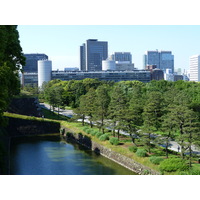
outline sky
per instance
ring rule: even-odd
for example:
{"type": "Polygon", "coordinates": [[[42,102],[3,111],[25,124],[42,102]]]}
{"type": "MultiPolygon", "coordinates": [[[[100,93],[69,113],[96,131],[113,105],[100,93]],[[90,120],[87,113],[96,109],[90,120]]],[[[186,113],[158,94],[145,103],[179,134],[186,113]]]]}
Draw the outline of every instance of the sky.
{"type": "Polygon", "coordinates": [[[164,50],[171,51],[174,56],[174,68],[182,68],[182,72],[185,69],[189,69],[189,57],[193,55],[200,54],[200,25],[19,25],[18,29],[20,37],[20,42],[24,53],[44,53],[48,55],[50,60],[52,60],[53,69],[57,69],[62,70],[66,67],[80,67],[80,52],[79,54],[80,46],[88,39],[98,39],[98,41],[108,41],[108,53],[109,55],[115,52],[131,52],[132,56],[132,60],[136,68],[141,69],[143,68],[143,56],[146,50],[164,50]]]}

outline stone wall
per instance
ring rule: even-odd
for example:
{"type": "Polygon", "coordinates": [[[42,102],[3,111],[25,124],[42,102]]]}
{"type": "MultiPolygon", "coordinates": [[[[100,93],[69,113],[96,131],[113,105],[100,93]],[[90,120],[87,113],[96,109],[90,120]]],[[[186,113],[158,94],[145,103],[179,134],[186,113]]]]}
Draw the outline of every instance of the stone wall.
{"type": "Polygon", "coordinates": [[[8,117],[9,121],[9,124],[6,129],[10,137],[11,136],[16,136],[29,135],[48,134],[55,133],[59,133],[60,129],[60,123],[54,122],[43,121],[33,120],[29,120],[16,118],[8,117]]]}
{"type": "Polygon", "coordinates": [[[90,137],[82,135],[82,134],[73,133],[73,131],[71,134],[70,130],[63,127],[61,127],[65,129],[64,133],[70,132],[70,134],[68,134],[65,136],[69,139],[71,139],[84,146],[106,157],[123,166],[133,171],[138,174],[146,174],[159,175],[160,173],[149,168],[137,162],[132,159],[122,155],[110,149],[91,140],[90,137]]]}

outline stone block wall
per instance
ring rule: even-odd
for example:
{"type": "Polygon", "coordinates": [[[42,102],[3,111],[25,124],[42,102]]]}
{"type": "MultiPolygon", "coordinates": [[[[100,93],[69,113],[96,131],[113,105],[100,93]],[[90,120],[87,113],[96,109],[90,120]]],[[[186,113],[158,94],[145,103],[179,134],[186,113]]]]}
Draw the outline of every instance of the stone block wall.
{"type": "MultiPolygon", "coordinates": [[[[91,140],[90,137],[75,133],[69,131],[71,130],[67,129],[65,131],[65,132],[69,132],[71,133],[66,135],[68,139],[71,139],[84,146],[106,157],[123,166],[133,171],[138,174],[143,174],[160,175],[160,173],[149,168],[137,162],[132,159],[118,153],[110,149],[91,140]]],[[[62,127],[63,128],[65,129],[66,128],[62,127]]]]}

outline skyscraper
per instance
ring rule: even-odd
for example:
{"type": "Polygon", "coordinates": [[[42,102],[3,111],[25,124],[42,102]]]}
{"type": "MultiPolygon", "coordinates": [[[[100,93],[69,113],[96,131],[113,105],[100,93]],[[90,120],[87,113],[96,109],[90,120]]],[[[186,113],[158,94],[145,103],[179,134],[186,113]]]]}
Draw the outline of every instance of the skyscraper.
{"type": "Polygon", "coordinates": [[[194,81],[199,82],[200,80],[200,55],[193,55],[195,56],[191,56],[190,59],[190,81],[194,81]]]}
{"type": "Polygon", "coordinates": [[[160,69],[166,72],[166,69],[171,69],[173,74],[174,72],[174,56],[171,51],[161,51],[155,50],[157,51],[147,51],[144,56],[144,68],[148,65],[156,65],[158,69],[160,69]]]}
{"type": "Polygon", "coordinates": [[[45,54],[41,54],[36,53],[32,54],[24,54],[24,55],[26,58],[26,63],[24,67],[23,65],[23,68],[24,72],[35,73],[39,72],[38,71],[38,60],[47,60],[48,58],[49,57],[45,54]]]}
{"type": "Polygon", "coordinates": [[[80,69],[84,71],[101,71],[102,69],[102,60],[106,60],[108,56],[108,42],[103,41],[99,41],[96,39],[90,39],[86,41],[86,43],[81,46],[80,47],[80,69]]]}
{"type": "Polygon", "coordinates": [[[132,56],[130,52],[115,52],[111,55],[112,59],[112,60],[117,61],[130,61],[128,62],[132,63],[132,56]]]}

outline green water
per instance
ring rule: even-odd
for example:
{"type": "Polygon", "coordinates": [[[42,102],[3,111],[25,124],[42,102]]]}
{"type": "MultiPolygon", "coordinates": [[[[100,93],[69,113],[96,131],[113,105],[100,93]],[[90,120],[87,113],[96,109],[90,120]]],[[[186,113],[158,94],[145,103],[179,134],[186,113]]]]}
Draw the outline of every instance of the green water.
{"type": "Polygon", "coordinates": [[[16,175],[136,175],[133,172],[106,158],[91,151],[77,144],[67,142],[61,139],[60,136],[36,136],[32,137],[24,137],[13,139],[11,145],[11,174],[16,175]]]}

